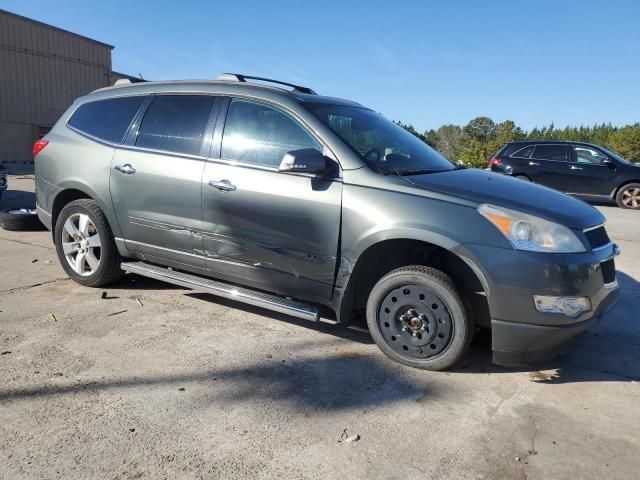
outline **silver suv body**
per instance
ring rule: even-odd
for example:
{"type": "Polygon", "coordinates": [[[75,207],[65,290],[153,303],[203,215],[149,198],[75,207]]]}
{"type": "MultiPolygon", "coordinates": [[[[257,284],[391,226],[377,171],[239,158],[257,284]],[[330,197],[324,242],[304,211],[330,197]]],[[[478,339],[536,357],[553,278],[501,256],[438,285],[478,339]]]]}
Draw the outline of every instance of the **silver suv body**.
{"type": "Polygon", "coordinates": [[[293,86],[293,90],[246,82],[248,77],[228,74],[218,81],[154,82],[103,88],[77,100],[44,139],[45,145],[35,158],[38,217],[52,230],[61,263],[73,280],[92,287],[116,281],[123,269],[307,318],[317,318],[317,306],[327,306],[345,325],[355,314],[364,313],[373,339],[388,356],[410,366],[434,369],[448,368],[464,354],[476,327],[491,328],[495,362],[506,364],[527,362],[551,355],[563,342],[590,327],[613,303],[618,295],[613,258],[619,251],[606,235],[603,216],[587,204],[546,188],[493,173],[454,166],[422,142],[378,114],[354,102],[316,95],[311,89],[293,86]]]}

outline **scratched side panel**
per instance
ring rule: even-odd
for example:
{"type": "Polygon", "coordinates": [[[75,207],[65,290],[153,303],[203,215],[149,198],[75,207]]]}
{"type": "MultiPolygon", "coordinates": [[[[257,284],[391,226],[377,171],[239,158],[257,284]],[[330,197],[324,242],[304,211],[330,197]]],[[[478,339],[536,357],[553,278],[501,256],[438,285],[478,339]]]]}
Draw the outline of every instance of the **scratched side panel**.
{"type": "Polygon", "coordinates": [[[279,290],[278,286],[284,281],[296,292],[308,290],[321,297],[328,298],[332,292],[340,227],[342,182],[221,163],[209,162],[203,177],[203,244],[208,268],[213,272],[239,275],[260,283],[266,290],[279,290]],[[232,192],[222,192],[208,185],[208,180],[229,180],[237,189],[232,192]]]}
{"type": "Polygon", "coordinates": [[[172,260],[204,266],[204,260],[196,256],[201,250],[201,239],[202,217],[200,184],[205,161],[200,159],[125,149],[118,149],[114,157],[113,165],[131,164],[136,170],[135,174],[127,175],[111,169],[111,193],[116,212],[128,249],[133,252],[145,253],[172,260]]]}

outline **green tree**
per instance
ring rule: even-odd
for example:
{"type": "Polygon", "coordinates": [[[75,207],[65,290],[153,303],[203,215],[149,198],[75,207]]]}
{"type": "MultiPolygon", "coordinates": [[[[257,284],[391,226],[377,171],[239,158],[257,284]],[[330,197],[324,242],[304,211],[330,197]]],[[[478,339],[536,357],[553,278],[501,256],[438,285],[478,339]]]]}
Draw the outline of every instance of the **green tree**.
{"type": "Polygon", "coordinates": [[[606,147],[631,162],[640,162],[640,123],[636,123],[636,124],[623,127],[612,133],[609,137],[606,147]]]}

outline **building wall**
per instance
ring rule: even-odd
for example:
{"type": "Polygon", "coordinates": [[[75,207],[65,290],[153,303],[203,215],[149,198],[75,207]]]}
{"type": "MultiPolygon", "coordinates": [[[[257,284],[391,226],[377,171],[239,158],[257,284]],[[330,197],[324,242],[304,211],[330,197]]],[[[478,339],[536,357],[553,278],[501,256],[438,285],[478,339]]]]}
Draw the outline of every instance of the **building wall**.
{"type": "Polygon", "coordinates": [[[31,159],[31,148],[33,141],[47,131],[75,99],[95,89],[109,85],[111,78],[111,54],[112,46],[102,43],[0,10],[0,162],[27,161],[31,159]]]}

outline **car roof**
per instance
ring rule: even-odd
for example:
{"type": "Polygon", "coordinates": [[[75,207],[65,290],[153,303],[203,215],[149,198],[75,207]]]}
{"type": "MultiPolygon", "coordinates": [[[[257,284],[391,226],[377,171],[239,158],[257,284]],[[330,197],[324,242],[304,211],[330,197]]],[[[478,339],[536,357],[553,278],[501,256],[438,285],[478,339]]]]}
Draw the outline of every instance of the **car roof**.
{"type": "Polygon", "coordinates": [[[264,84],[251,82],[243,82],[224,80],[169,80],[165,81],[149,81],[120,84],[95,90],[83,98],[87,100],[100,98],[169,92],[182,93],[208,93],[225,95],[244,94],[248,93],[260,97],[274,99],[287,99],[305,103],[316,103],[367,108],[354,101],[334,97],[301,92],[295,89],[291,90],[264,84]]]}
{"type": "Polygon", "coordinates": [[[579,145],[591,147],[602,148],[597,145],[585,142],[575,141],[568,141],[546,140],[533,140],[529,141],[512,141],[507,143],[513,145],[520,145],[524,146],[529,145],[543,144],[547,145],[551,144],[568,145],[579,145]]]}

